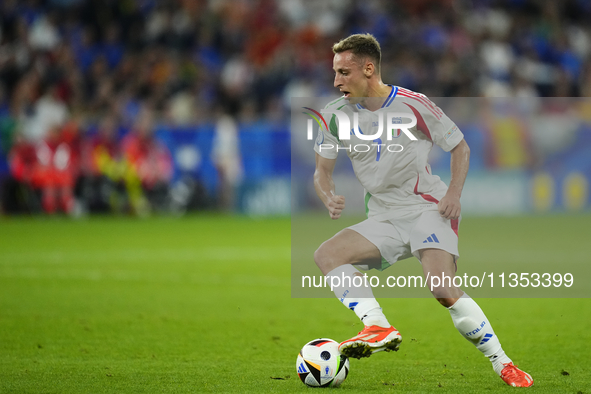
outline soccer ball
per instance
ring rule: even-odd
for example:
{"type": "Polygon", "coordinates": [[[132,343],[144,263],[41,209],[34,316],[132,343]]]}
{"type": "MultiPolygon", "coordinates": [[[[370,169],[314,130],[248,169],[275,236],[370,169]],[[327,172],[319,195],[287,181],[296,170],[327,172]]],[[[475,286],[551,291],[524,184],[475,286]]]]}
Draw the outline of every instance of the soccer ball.
{"type": "Polygon", "coordinates": [[[321,338],[309,342],[303,346],[298,355],[296,365],[298,375],[304,384],[310,387],[337,387],[344,381],[348,374],[349,370],[349,359],[338,352],[339,343],[331,339],[321,338]]]}

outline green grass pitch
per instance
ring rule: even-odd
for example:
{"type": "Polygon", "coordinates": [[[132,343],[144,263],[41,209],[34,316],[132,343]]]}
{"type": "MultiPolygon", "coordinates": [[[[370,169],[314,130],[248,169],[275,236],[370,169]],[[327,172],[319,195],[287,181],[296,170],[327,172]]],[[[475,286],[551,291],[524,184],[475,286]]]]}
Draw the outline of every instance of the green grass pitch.
{"type": "MultiPolygon", "coordinates": [[[[60,218],[0,218],[0,393],[101,393],[310,392],[298,379],[294,364],[301,345],[319,336],[342,340],[355,334],[362,328],[355,315],[333,299],[290,298],[290,219],[257,220],[224,216],[192,216],[180,219],[158,218],[143,220],[120,218],[94,218],[76,221],[60,218]]],[[[488,393],[520,391],[507,386],[494,374],[487,360],[455,331],[448,313],[432,299],[380,299],[389,320],[400,329],[404,339],[399,353],[379,353],[366,360],[351,360],[351,374],[339,389],[343,392],[488,393]]],[[[535,378],[535,385],[527,392],[560,393],[591,393],[591,299],[506,299],[479,299],[509,355],[535,378]]],[[[506,218],[466,218],[462,223],[460,248],[464,259],[503,259],[503,253],[481,256],[478,250],[497,244],[515,250],[518,239],[529,241],[520,243],[521,259],[536,261],[546,255],[561,261],[586,259],[589,264],[589,215],[506,218]],[[550,235],[545,229],[560,229],[550,235]]],[[[311,225],[312,250],[323,240],[325,227],[311,225]]],[[[579,278],[590,285],[588,276],[579,278]]]]}

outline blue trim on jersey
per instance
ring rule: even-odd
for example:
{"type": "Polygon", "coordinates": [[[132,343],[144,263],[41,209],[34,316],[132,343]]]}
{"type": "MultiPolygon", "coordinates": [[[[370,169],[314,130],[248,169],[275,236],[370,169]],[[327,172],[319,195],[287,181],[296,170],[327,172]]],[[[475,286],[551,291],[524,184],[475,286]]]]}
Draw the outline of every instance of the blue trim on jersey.
{"type": "MultiPolygon", "coordinates": [[[[392,87],[391,91],[389,95],[386,99],[381,107],[382,108],[384,108],[390,105],[396,96],[398,91],[398,87],[396,85],[396,87],[392,85],[387,85],[392,87]]],[[[366,109],[358,103],[357,102],[356,107],[359,109],[366,109]]]]}
{"type": "Polygon", "coordinates": [[[391,91],[389,95],[386,99],[381,107],[382,108],[386,107],[388,102],[393,98],[394,92],[397,92],[397,88],[396,91],[394,87],[395,86],[389,85],[393,87],[392,88],[391,91]]]}
{"type": "Polygon", "coordinates": [[[393,86],[393,91],[394,93],[391,98],[384,103],[384,106],[390,106],[393,101],[394,100],[396,96],[398,91],[398,87],[395,87],[395,91],[393,86]]]}

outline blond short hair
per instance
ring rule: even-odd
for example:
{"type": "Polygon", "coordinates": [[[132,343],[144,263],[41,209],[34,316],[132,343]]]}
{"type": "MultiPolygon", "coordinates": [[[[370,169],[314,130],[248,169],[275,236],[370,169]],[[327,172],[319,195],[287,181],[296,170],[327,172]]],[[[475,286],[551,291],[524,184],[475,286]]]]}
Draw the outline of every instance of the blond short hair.
{"type": "Polygon", "coordinates": [[[374,63],[377,73],[380,74],[381,52],[381,48],[376,38],[372,34],[366,33],[364,34],[355,34],[341,40],[333,45],[332,49],[335,54],[350,50],[355,56],[361,59],[368,58],[374,63]]]}

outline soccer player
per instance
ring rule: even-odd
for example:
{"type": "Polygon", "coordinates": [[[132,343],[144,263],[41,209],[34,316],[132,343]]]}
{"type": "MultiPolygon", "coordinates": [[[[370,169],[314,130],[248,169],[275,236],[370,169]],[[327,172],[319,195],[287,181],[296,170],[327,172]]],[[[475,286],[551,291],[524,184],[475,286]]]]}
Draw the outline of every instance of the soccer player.
{"type": "MultiPolygon", "coordinates": [[[[384,269],[399,260],[414,256],[420,260],[426,278],[455,276],[458,254],[458,229],[461,211],[460,198],[469,165],[470,150],[457,126],[434,104],[425,96],[404,88],[382,83],[380,71],[381,49],[376,39],[371,34],[354,34],[333,45],[334,86],[342,92],[343,96],[327,105],[325,110],[339,110],[346,114],[357,134],[375,135],[377,130],[387,130],[386,113],[403,113],[409,117],[393,117],[392,122],[410,125],[403,132],[395,131],[389,139],[385,133],[373,141],[362,140],[351,130],[349,139],[339,137],[339,117],[336,112],[328,121],[328,129],[321,125],[315,145],[316,156],[315,189],[333,219],[338,219],[346,205],[344,197],[336,194],[332,175],[339,150],[345,150],[350,158],[357,178],[364,188],[368,219],[341,231],[321,245],[313,255],[316,263],[326,277],[350,278],[334,288],[335,296],[361,319],[366,327],[358,335],[340,344],[339,351],[349,357],[369,357],[375,352],[397,350],[402,340],[401,335],[387,320],[369,285],[354,287],[353,277],[362,275],[356,267],[384,269]],[[449,187],[431,172],[427,159],[433,142],[451,154],[451,179],[449,187]],[[414,117],[416,125],[409,123],[414,117]]],[[[445,281],[441,286],[431,286],[433,295],[449,312],[456,329],[490,360],[494,371],[508,384],[515,387],[533,386],[533,377],[516,367],[504,351],[488,319],[475,301],[451,283],[445,281]]]]}

